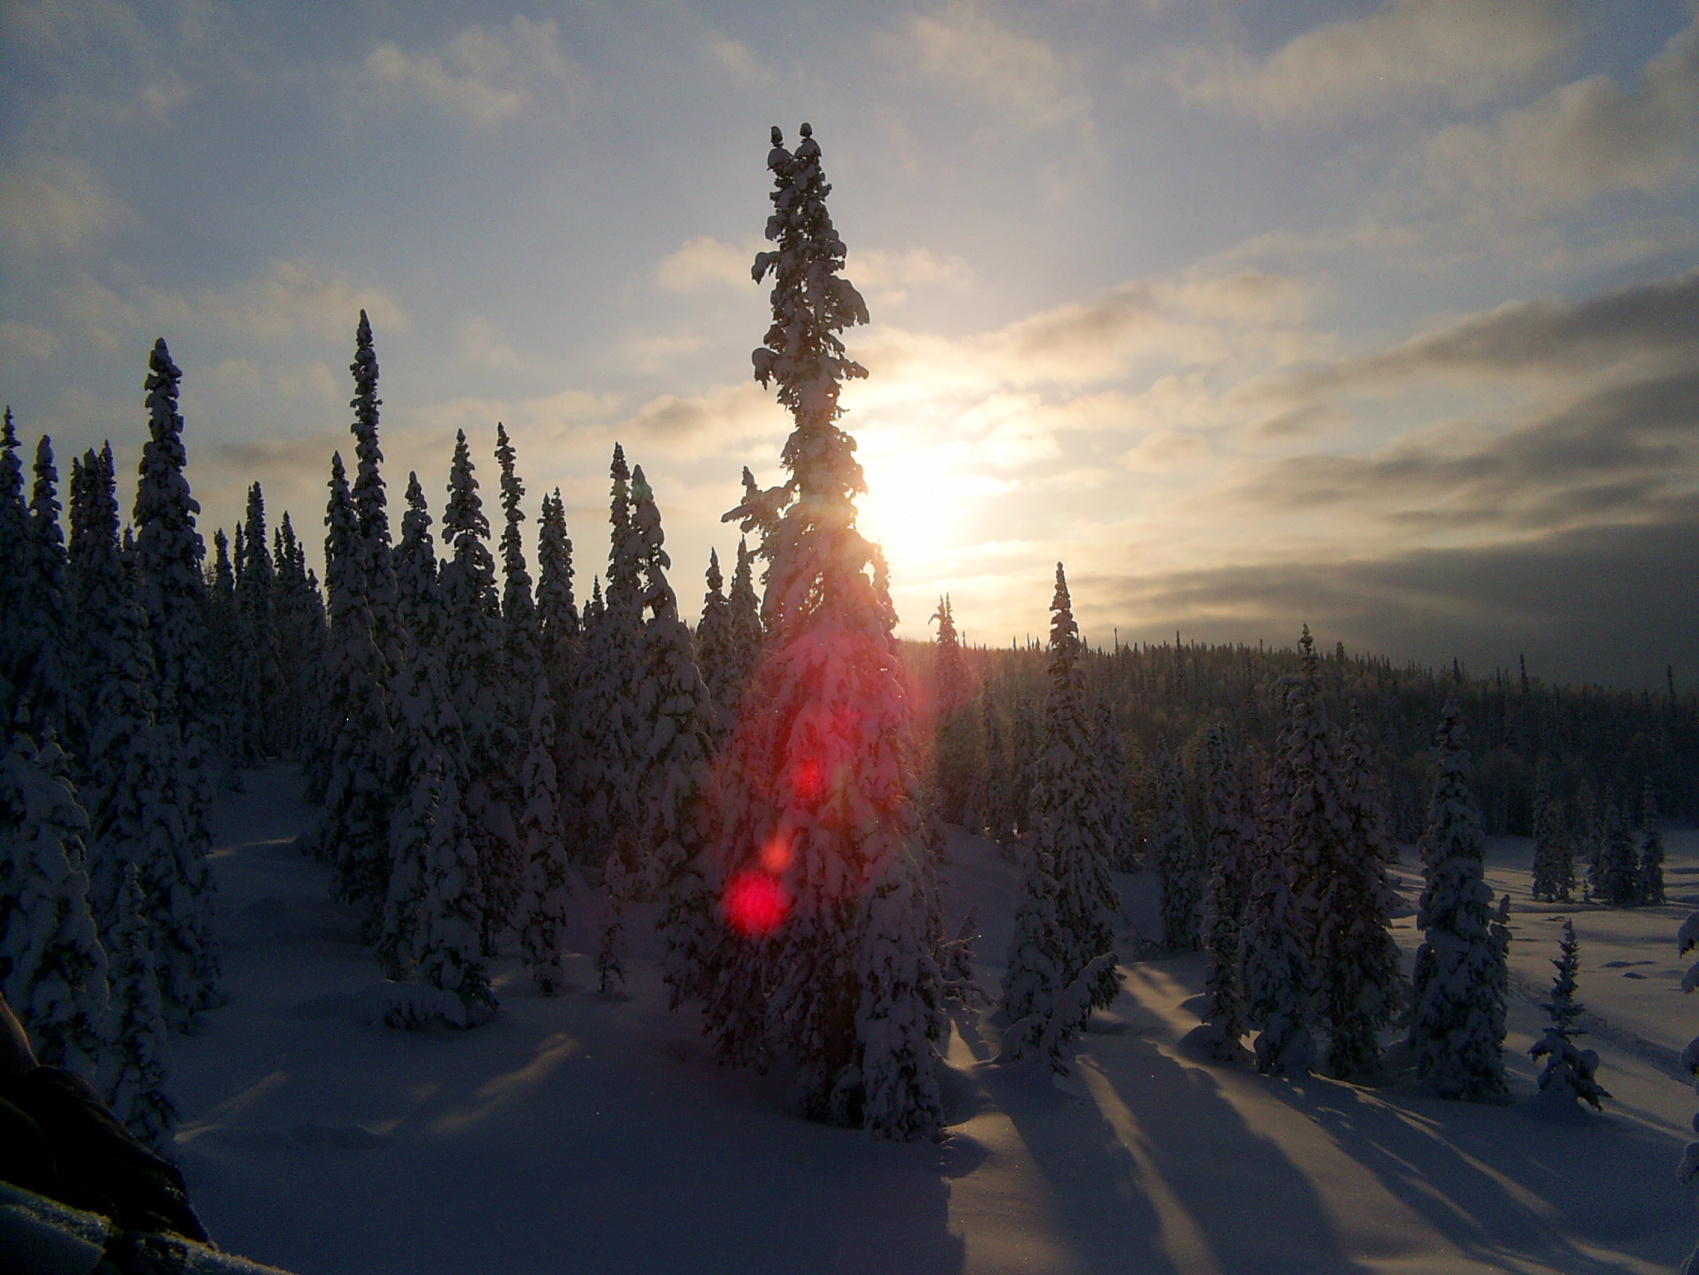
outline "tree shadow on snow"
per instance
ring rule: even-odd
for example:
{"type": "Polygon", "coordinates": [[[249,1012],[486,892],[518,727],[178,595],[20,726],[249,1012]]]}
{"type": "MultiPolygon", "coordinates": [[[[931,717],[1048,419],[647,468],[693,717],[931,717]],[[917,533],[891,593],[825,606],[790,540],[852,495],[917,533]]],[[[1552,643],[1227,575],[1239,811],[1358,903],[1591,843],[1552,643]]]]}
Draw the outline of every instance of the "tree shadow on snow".
{"type": "Polygon", "coordinates": [[[1374,1092],[1343,1083],[1316,1079],[1270,1090],[1326,1130],[1338,1148],[1375,1175],[1391,1193],[1463,1253],[1491,1265],[1522,1256],[1578,1275],[1623,1271],[1624,1263],[1590,1254],[1571,1239],[1624,1252],[1653,1263],[1677,1262],[1688,1245],[1691,1204],[1673,1180],[1681,1143],[1633,1121],[1593,1116],[1558,1122],[1523,1108],[1448,1102],[1408,1089],[1374,1092]],[[1648,1164],[1669,1170],[1648,1174],[1648,1164]]]}

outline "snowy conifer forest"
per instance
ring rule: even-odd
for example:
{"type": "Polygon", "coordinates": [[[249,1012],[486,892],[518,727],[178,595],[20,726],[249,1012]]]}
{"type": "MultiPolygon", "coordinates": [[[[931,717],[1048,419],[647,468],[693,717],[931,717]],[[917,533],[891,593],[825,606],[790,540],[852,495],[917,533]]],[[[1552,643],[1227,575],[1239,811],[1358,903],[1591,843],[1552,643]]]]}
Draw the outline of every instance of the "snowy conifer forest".
{"type": "Polygon", "coordinates": [[[207,436],[179,410],[184,378],[163,336],[146,356],[140,473],[119,474],[110,447],[62,460],[7,410],[0,442],[0,693],[10,729],[0,769],[0,984],[43,1062],[87,1076],[134,1134],[182,1166],[209,1231],[227,1249],[298,1272],[765,1271],[1648,1272],[1673,1268],[1699,1235],[1689,1189],[1699,1006],[1679,962],[1698,934],[1699,695],[1555,684],[1532,670],[1405,665],[1301,631],[1249,645],[1086,643],[1064,561],[1055,565],[1047,640],[973,646],[945,595],[929,643],[898,640],[884,552],[857,528],[864,476],[839,390],[862,377],[852,331],[870,319],[831,217],[819,141],[771,133],[772,211],[753,273],[772,301],[753,376],[791,418],[765,474],[725,475],[726,556],[675,563],[642,455],[611,449],[606,524],[569,526],[557,475],[526,472],[526,436],[495,421],[493,450],[460,431],[437,473],[385,468],[378,330],[353,313],[349,441],[325,462],[325,509],[270,510],[256,478],[236,526],[205,527],[187,464],[207,436]]]}

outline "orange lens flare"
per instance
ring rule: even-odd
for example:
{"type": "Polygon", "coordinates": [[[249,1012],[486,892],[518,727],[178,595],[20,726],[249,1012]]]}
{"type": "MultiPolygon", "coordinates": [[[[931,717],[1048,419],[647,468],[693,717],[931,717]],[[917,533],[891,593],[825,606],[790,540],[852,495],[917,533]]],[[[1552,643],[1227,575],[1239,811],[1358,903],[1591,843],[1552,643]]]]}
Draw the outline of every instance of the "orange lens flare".
{"type": "Polygon", "coordinates": [[[777,880],[766,872],[746,869],[732,878],[726,885],[722,899],[722,909],[728,923],[741,934],[758,937],[772,933],[784,920],[791,902],[777,880]]]}
{"type": "Polygon", "coordinates": [[[768,842],[762,849],[760,853],[761,866],[768,874],[776,877],[783,874],[789,868],[792,858],[792,849],[788,839],[779,836],[768,842]]]}

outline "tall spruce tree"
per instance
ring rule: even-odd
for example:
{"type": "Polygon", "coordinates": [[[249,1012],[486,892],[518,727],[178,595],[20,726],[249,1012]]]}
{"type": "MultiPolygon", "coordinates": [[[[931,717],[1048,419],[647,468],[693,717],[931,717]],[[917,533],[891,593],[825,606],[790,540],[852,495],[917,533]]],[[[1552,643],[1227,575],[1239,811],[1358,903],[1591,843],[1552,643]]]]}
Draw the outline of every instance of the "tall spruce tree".
{"type": "Polygon", "coordinates": [[[61,508],[57,495],[57,476],[50,438],[44,435],[39,441],[34,462],[34,482],[28,509],[27,534],[22,563],[25,579],[22,597],[23,644],[20,653],[20,680],[16,685],[17,703],[10,726],[39,740],[64,740],[71,715],[73,692],[67,640],[70,630],[66,548],[59,517],[61,508]]]}
{"type": "Polygon", "coordinates": [[[1420,842],[1425,886],[1418,905],[1417,926],[1425,932],[1415,962],[1409,1044],[1416,1059],[1417,1075],[1443,1097],[1476,1101],[1498,1101],[1506,1094],[1502,1044],[1506,1030],[1507,962],[1509,935],[1502,908],[1495,913],[1491,892],[1484,879],[1484,836],[1479,806],[1467,780],[1470,765],[1458,701],[1448,697],[1435,740],[1436,785],[1429,805],[1428,831],[1420,842]]]}
{"type": "Polygon", "coordinates": [[[329,724],[324,809],[319,826],[303,838],[305,848],[335,869],[335,893],[358,909],[363,937],[374,939],[381,919],[389,871],[388,826],[393,798],[391,784],[394,761],[394,740],[388,686],[390,671],[378,645],[366,596],[358,513],[351,496],[340,452],[333,454],[325,549],[330,610],[329,655],[326,680],[327,701],[333,708],[329,724]]]}
{"type": "MultiPolygon", "coordinates": [[[[1113,843],[1109,812],[1093,746],[1081,662],[1083,653],[1062,563],[1057,564],[1053,598],[1043,739],[1036,761],[1031,847],[1049,857],[1057,887],[1057,916],[1065,947],[1059,963],[1062,987],[1066,987],[1100,954],[1114,951],[1114,920],[1121,904],[1110,874],[1113,843]]],[[[1090,1007],[1106,1008],[1120,991],[1113,962],[1101,967],[1090,987],[1090,1007]]]]}
{"type": "Polygon", "coordinates": [[[242,714],[247,727],[244,733],[244,761],[258,762],[273,751],[277,741],[276,727],[282,679],[275,610],[277,592],[273,561],[267,546],[264,499],[260,484],[256,481],[249,490],[243,532],[244,549],[235,601],[239,619],[241,665],[239,683],[242,714]]]}
{"type": "Polygon", "coordinates": [[[163,982],[167,1019],[184,1026],[190,1013],[216,1003],[219,960],[212,932],[213,880],[205,862],[211,834],[206,820],[213,793],[212,745],[217,698],[205,649],[206,585],[203,573],[204,544],[195,524],[199,508],[184,473],[187,461],[178,406],[181,375],[161,337],[153,347],[146,382],[150,435],[143,449],[133,513],[134,543],[129,558],[135,565],[153,653],[158,750],[165,804],[176,806],[178,877],[166,891],[148,891],[156,921],[170,926],[163,982]]]}
{"type": "Polygon", "coordinates": [[[741,714],[717,787],[721,798],[711,886],[722,892],[724,921],[706,968],[704,1022],[724,1058],[750,1062],[780,1054],[798,1062],[804,1113],[845,1124],[866,1120],[888,1137],[926,1136],[936,1131],[934,1056],[936,964],[921,957],[900,968],[894,953],[928,952],[931,900],[912,896],[929,888],[930,872],[899,861],[928,853],[921,831],[902,670],[882,554],[856,530],[854,497],[865,489],[853,439],[838,425],[840,385],[866,371],[846,357],[838,332],[868,319],[865,303],[840,272],[846,251],[829,218],[819,146],[806,124],[795,152],[786,150],[776,127],[768,163],[776,182],[767,234],[776,247],[756,256],[755,279],[772,276],[773,319],[765,344],[751,355],[756,376],[792,414],[794,429],[783,451],[787,482],[727,514],[749,530],[764,527],[766,656],[755,676],[760,715],[741,714]]]}
{"type": "Polygon", "coordinates": [[[974,719],[971,713],[971,678],[955,624],[948,595],[944,595],[931,619],[938,624],[931,692],[933,718],[932,747],[938,817],[947,822],[961,823],[966,816],[975,765],[974,719]]]}
{"type": "Polygon", "coordinates": [[[355,439],[356,467],[351,496],[357,520],[356,552],[372,629],[372,638],[387,667],[392,667],[402,659],[400,635],[395,616],[396,588],[385,484],[381,474],[382,453],[379,440],[379,410],[382,401],[377,394],[379,371],[372,333],[365,310],[361,310],[356,335],[356,352],[350,367],[356,390],[350,402],[355,418],[349,428],[355,439]]]}
{"type": "Polygon", "coordinates": [[[391,868],[377,947],[379,961],[389,978],[404,978],[412,969],[432,828],[444,766],[458,773],[463,763],[463,741],[442,655],[449,623],[440,587],[431,516],[416,473],[410,473],[400,542],[393,557],[397,576],[397,621],[404,638],[402,663],[393,672],[388,690],[397,727],[395,772],[398,798],[388,829],[391,868]]]}
{"type": "Polygon", "coordinates": [[[464,432],[460,430],[453,454],[443,526],[446,551],[453,549],[439,572],[447,619],[445,667],[463,737],[461,770],[444,775],[444,801],[460,811],[474,848],[471,859],[479,874],[480,933],[485,952],[493,952],[495,937],[512,917],[500,908],[512,902],[511,884],[518,870],[516,832],[508,800],[507,779],[512,741],[507,730],[500,603],[494,561],[487,544],[490,534],[464,432]]]}
{"type": "MultiPolygon", "coordinates": [[[[1289,709],[1278,730],[1276,748],[1265,775],[1257,806],[1257,837],[1245,934],[1243,977],[1248,1021],[1260,1031],[1255,1043],[1256,1067],[1266,1075],[1307,1071],[1313,1062],[1316,982],[1311,941],[1315,913],[1304,904],[1312,884],[1303,877],[1301,864],[1288,854],[1288,822],[1297,781],[1290,762],[1295,713],[1289,709]]],[[[1301,693],[1301,686],[1291,684],[1287,691],[1288,702],[1301,693]]]]}
{"type": "Polygon", "coordinates": [[[1346,1079],[1373,1075],[1380,1066],[1378,1033],[1398,1021],[1404,1000],[1399,951],[1391,932],[1392,913],[1398,899],[1387,870],[1396,852],[1385,831],[1385,816],[1374,780],[1371,746],[1366,726],[1359,719],[1346,731],[1340,762],[1341,795],[1344,801],[1346,839],[1320,882],[1317,963],[1320,973],[1320,1017],[1328,1033],[1327,1069],[1335,1078],[1346,1079]]]}
{"type": "Polygon", "coordinates": [[[24,490],[22,465],[18,455],[18,440],[11,408],[7,406],[0,420],[0,674],[5,675],[0,680],[0,709],[9,728],[19,704],[19,692],[28,678],[28,633],[30,614],[27,605],[31,574],[32,537],[24,490]]]}
{"type": "Polygon", "coordinates": [[[754,583],[754,564],[758,554],[748,546],[746,537],[740,537],[736,562],[728,592],[728,604],[730,611],[730,652],[722,701],[731,706],[734,716],[741,711],[742,700],[762,659],[765,637],[760,600],[754,583]]]}
{"type": "Polygon", "coordinates": [[[625,856],[625,867],[635,870],[633,835],[637,824],[636,788],[640,765],[634,749],[638,728],[632,692],[642,634],[641,543],[632,530],[630,476],[623,449],[616,444],[611,461],[610,544],[606,588],[592,622],[588,615],[575,699],[575,788],[573,812],[578,853],[591,865],[602,864],[614,850],[625,856]]]}

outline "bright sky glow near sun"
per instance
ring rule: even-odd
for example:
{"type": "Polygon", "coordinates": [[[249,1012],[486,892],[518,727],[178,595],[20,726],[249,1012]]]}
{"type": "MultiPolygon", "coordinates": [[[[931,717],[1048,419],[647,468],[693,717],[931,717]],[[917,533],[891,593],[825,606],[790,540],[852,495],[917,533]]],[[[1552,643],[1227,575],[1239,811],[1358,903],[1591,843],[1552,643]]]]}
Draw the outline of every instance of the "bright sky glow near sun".
{"type": "Polygon", "coordinates": [[[544,489],[564,491],[583,595],[606,556],[606,458],[617,438],[657,489],[685,613],[695,613],[710,544],[729,562],[741,466],[774,483],[787,421],[749,374],[768,304],[748,272],[768,210],[767,129],[813,123],[834,190],[830,206],[874,323],[845,337],[872,375],[843,398],[870,479],[863,524],[888,550],[903,633],[920,638],[942,591],[971,642],[1045,633],[1053,564],[1064,559],[1087,638],[1292,641],[1306,619],[1323,642],[1488,671],[1525,653],[1536,673],[1638,686],[1699,671],[1699,12],[1689,0],[1118,0],[819,3],[240,4],[14,0],[0,7],[0,383],[27,445],[50,432],[60,461],[109,437],[132,474],[144,428],[141,386],[149,344],[163,334],[184,374],[186,437],[204,533],[234,525],[250,480],[317,545],[331,450],[350,451],[347,368],[360,306],[376,329],[391,501],[416,467],[439,515],[454,429],[468,430],[489,496],[496,420],[512,430],[533,518],[544,489]]]}

